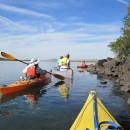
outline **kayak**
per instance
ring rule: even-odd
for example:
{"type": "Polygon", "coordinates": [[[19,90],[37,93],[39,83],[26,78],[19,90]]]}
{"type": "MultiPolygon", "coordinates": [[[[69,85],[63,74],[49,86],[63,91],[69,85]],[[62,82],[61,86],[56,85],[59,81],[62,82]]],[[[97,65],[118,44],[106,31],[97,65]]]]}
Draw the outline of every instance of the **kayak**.
{"type": "Polygon", "coordinates": [[[86,65],[84,66],[77,66],[77,68],[88,68],[88,66],[86,65]]]}
{"type": "MultiPolygon", "coordinates": [[[[40,78],[31,79],[29,80],[25,79],[21,79],[17,81],[7,85],[1,86],[0,87],[0,92],[2,95],[6,95],[12,93],[24,90],[29,88],[36,87],[42,85],[43,85],[50,82],[51,80],[51,74],[47,73],[46,75],[40,78]]],[[[50,72],[52,72],[51,70],[50,72]]]]}
{"type": "Polygon", "coordinates": [[[109,112],[105,107],[99,98],[95,91],[91,90],[93,91],[90,91],[87,99],[83,107],[77,117],[70,129],[71,130],[107,130],[111,128],[111,130],[123,130],[123,129],[120,125],[109,112]]]}
{"type": "Polygon", "coordinates": [[[68,69],[65,71],[61,71],[57,70],[53,73],[58,74],[64,76],[66,78],[72,79],[73,77],[73,70],[72,69],[68,69]]]}

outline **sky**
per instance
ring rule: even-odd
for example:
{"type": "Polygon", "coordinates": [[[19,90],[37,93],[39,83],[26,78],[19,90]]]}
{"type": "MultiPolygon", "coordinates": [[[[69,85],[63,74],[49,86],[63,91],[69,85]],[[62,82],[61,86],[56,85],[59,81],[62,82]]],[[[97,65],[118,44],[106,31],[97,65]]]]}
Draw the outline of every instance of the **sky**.
{"type": "Polygon", "coordinates": [[[65,55],[66,53],[70,53],[70,59],[105,59],[109,57],[114,58],[116,55],[112,52],[108,46],[112,42],[113,42],[122,35],[121,28],[124,25],[122,21],[127,13],[127,8],[130,2],[130,0],[20,0],[0,0],[0,52],[5,52],[12,55],[18,59],[29,59],[34,58],[42,60],[58,58],[65,55]]]}

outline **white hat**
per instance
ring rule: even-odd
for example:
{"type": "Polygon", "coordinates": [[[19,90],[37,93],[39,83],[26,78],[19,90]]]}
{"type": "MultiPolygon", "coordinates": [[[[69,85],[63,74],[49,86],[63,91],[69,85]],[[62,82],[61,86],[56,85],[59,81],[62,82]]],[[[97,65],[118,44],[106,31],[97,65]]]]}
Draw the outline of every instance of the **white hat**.
{"type": "Polygon", "coordinates": [[[39,60],[38,60],[34,58],[32,60],[31,58],[30,64],[33,64],[34,65],[39,63],[41,61],[39,60]]]}
{"type": "Polygon", "coordinates": [[[27,72],[27,68],[34,66],[34,65],[39,63],[41,61],[36,59],[34,59],[34,58],[30,60],[30,64],[27,65],[27,66],[23,71],[24,74],[26,69],[27,72]]]}
{"type": "Polygon", "coordinates": [[[70,56],[67,52],[64,56],[70,56]]]}

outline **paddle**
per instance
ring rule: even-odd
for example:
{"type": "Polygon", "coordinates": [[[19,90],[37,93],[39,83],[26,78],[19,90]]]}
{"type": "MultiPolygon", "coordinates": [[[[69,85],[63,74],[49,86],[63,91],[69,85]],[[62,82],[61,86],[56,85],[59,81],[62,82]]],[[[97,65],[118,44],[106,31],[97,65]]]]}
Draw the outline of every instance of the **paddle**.
{"type": "Polygon", "coordinates": [[[66,78],[64,76],[57,74],[53,74],[49,72],[46,73],[48,73],[59,79],[64,80],[66,78]]]}
{"type": "MultiPolygon", "coordinates": [[[[29,64],[25,62],[17,59],[13,56],[4,52],[1,52],[1,55],[6,58],[10,60],[19,61],[23,63],[28,65],[29,64]]],[[[64,76],[57,74],[53,74],[49,72],[46,73],[48,73],[59,79],[64,80],[66,78],[64,76]]]]}
{"type": "Polygon", "coordinates": [[[4,52],[1,52],[1,55],[6,58],[10,60],[14,60],[19,61],[25,64],[29,64],[25,62],[17,59],[13,56],[4,52]]]}
{"type": "Polygon", "coordinates": [[[56,87],[65,83],[65,81],[58,81],[58,82],[46,89],[46,90],[51,88],[55,86],[56,87]]]}
{"type": "Polygon", "coordinates": [[[57,86],[61,85],[65,83],[64,81],[58,81],[58,82],[53,85],[53,86],[57,86]]]}

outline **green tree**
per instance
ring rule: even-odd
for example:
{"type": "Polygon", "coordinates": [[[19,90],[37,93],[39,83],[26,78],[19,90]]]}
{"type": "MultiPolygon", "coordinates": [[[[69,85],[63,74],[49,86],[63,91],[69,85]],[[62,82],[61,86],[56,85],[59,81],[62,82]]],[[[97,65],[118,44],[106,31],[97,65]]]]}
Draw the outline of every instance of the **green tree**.
{"type": "Polygon", "coordinates": [[[117,56],[118,57],[121,59],[123,59],[127,57],[130,53],[130,4],[127,8],[127,15],[124,17],[122,22],[124,23],[124,27],[122,29],[121,27],[122,34],[123,35],[119,37],[115,42],[112,42],[107,46],[111,48],[111,52],[112,50],[117,56]]]}

